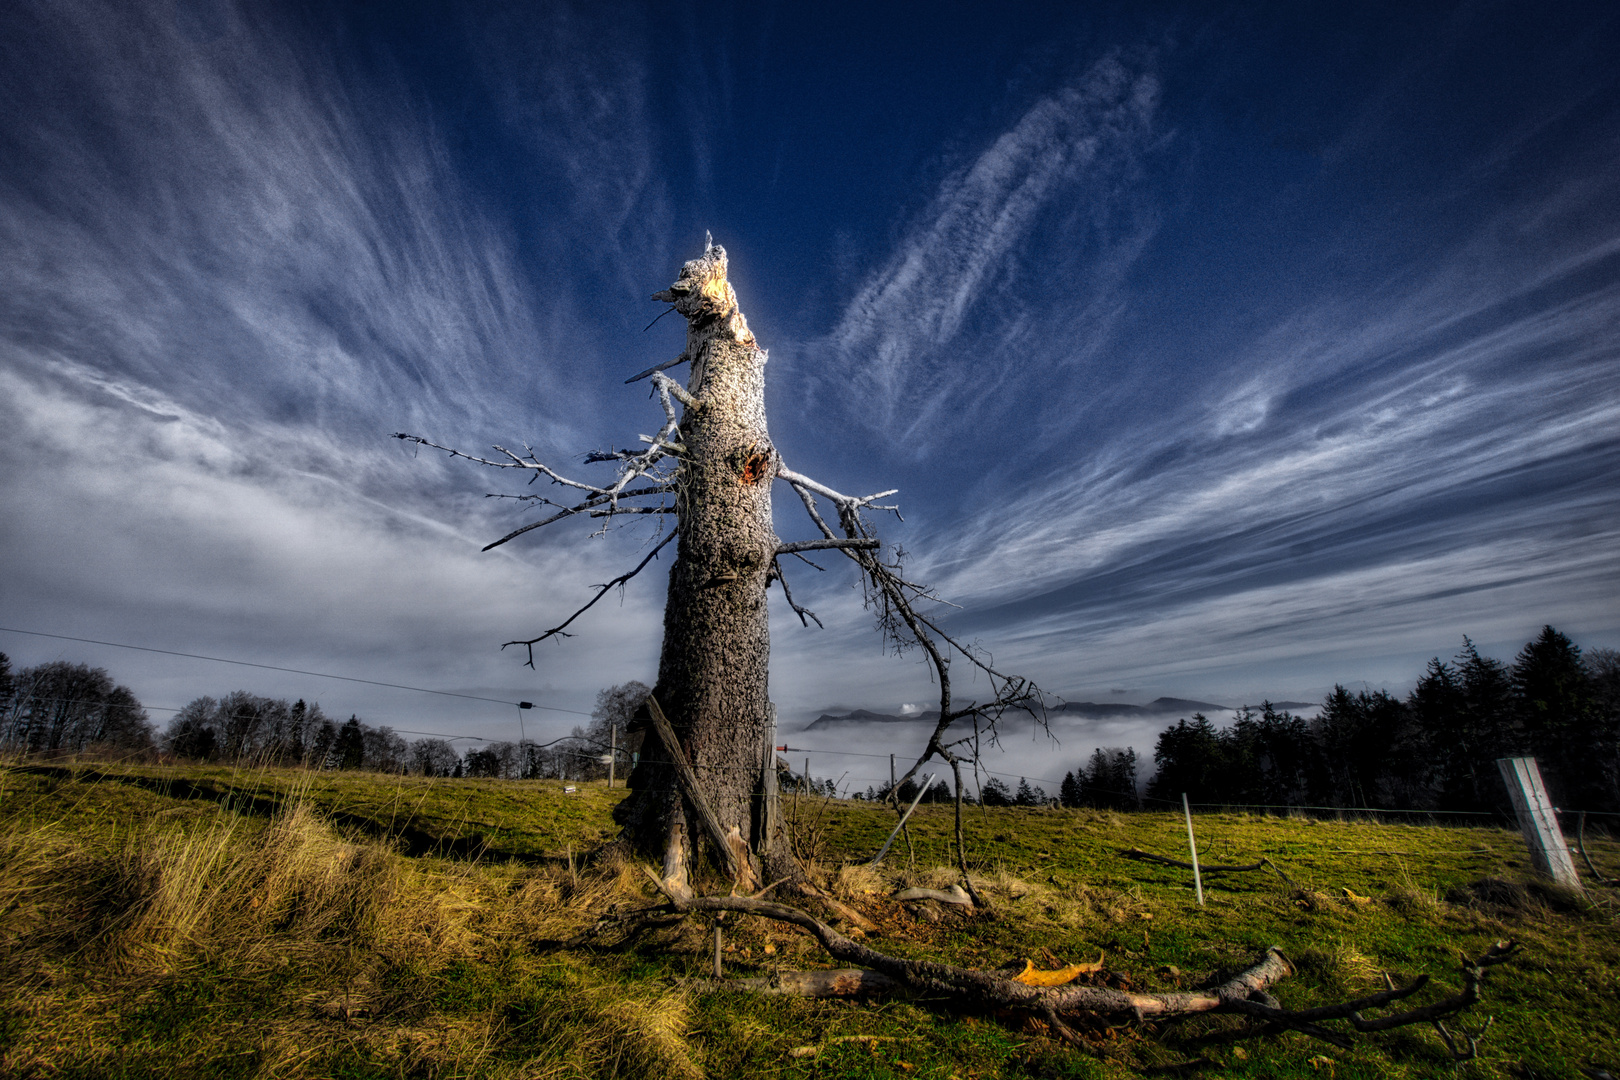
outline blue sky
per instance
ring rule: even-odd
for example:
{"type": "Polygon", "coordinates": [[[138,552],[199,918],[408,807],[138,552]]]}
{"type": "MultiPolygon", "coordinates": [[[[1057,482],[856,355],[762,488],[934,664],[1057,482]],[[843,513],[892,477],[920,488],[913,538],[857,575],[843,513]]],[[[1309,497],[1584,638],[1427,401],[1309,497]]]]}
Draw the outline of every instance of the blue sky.
{"type": "MultiPolygon", "coordinates": [[[[680,351],[683,329],[648,300],[713,231],[769,365],[772,433],[788,464],[847,492],[897,488],[905,519],[883,528],[958,611],[951,625],[1059,695],[1090,700],[1319,698],[1335,681],[1407,689],[1429,656],[1454,653],[1464,633],[1504,657],[1548,621],[1588,645],[1620,645],[1620,11],[1610,4],[1188,5],[342,5],[21,3],[0,13],[0,531],[0,607],[5,625],[587,710],[598,688],[654,671],[664,579],[645,575],[527,669],[500,642],[544,630],[645,549],[647,531],[546,531],[485,555],[478,548],[523,521],[515,504],[482,498],[505,481],[387,439],[401,429],[470,448],[527,443],[559,465],[657,429],[657,407],[623,378],[680,351]]],[[[790,719],[840,704],[889,711],[930,696],[924,667],[884,653],[849,573],[834,564],[792,582],[828,628],[808,631],[776,609],[772,691],[790,719]]],[[[22,664],[60,657],[103,664],[155,707],[244,686],[398,726],[493,736],[516,734],[513,710],[6,634],[0,646],[22,664]]],[[[779,492],[779,533],[796,538],[806,527],[779,492]]],[[[579,717],[534,712],[526,722],[543,734],[579,717]]]]}

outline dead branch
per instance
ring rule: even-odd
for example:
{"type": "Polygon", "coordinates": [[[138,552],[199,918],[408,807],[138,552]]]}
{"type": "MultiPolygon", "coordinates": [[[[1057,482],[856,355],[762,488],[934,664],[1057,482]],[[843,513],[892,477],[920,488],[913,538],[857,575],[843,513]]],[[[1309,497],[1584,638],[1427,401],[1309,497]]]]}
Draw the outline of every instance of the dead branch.
{"type": "Polygon", "coordinates": [[[1491,1027],[1495,1017],[1487,1016],[1483,1024],[1477,1029],[1472,1029],[1459,1025],[1456,1033],[1451,1032],[1442,1022],[1437,1020],[1432,1023],[1434,1027],[1453,1057],[1454,1061],[1460,1062],[1473,1060],[1477,1057],[1479,1045],[1491,1027]]]}
{"type": "Polygon", "coordinates": [[[782,571],[779,561],[773,558],[769,580],[774,580],[780,582],[784,597],[792,610],[800,617],[802,625],[807,627],[810,620],[815,621],[818,627],[824,629],[824,626],[814,612],[796,603],[793,598],[785,575],[782,571]]]}
{"type": "Polygon", "coordinates": [[[989,907],[969,878],[962,821],[961,755],[954,749],[972,741],[976,767],[979,732],[983,729],[995,743],[999,721],[1010,710],[1024,711],[1037,723],[1046,726],[1045,695],[1030,681],[998,671],[989,658],[948,634],[916,607],[920,602],[942,602],[927,588],[901,576],[901,552],[886,560],[879,555],[881,547],[862,514],[865,509],[894,509],[876,506],[876,501],[896,493],[895,489],[860,497],[849,496],[788,468],[779,458],[776,475],[794,489],[824,540],[786,546],[781,551],[816,547],[840,550],[861,568],[867,606],[876,613],[880,628],[897,651],[917,646],[926,653],[941,692],[939,718],[921,754],[891,789],[892,798],[902,784],[911,781],[927,762],[937,757],[951,766],[955,783],[957,856],[963,886],[978,906],[989,907]],[[993,694],[988,702],[975,701],[964,708],[954,708],[950,670],[951,660],[959,657],[971,664],[989,683],[993,694]],[[970,739],[946,742],[944,736],[954,723],[972,718],[975,732],[970,739]],[[823,517],[816,503],[817,496],[830,500],[836,510],[842,536],[823,517]]]}
{"type": "Polygon", "coordinates": [[[1579,813],[1577,840],[1578,850],[1594,880],[1599,884],[1606,885],[1615,884],[1615,880],[1607,878],[1598,871],[1587,851],[1584,842],[1584,834],[1587,814],[1586,810],[1579,813]]]}
{"type": "Polygon", "coordinates": [[[813,998],[842,997],[855,997],[881,994],[891,996],[904,993],[904,985],[878,972],[854,968],[803,971],[783,970],[775,971],[768,977],[724,980],[718,988],[767,994],[779,994],[813,998]]]}
{"type": "Polygon", "coordinates": [[[945,997],[960,1006],[1020,1012],[1046,1019],[1056,1033],[1078,1044],[1079,1038],[1061,1017],[1076,1014],[1137,1021],[1164,1020],[1200,1014],[1235,1013],[1267,1021],[1264,1031],[1294,1030],[1344,1048],[1352,1044],[1345,1032],[1324,1027],[1324,1021],[1348,1020],[1357,1032],[1381,1031],[1416,1023],[1432,1022],[1460,1012],[1477,1002],[1484,969],[1508,960],[1518,949],[1517,943],[1499,942],[1475,961],[1463,960],[1464,991],[1426,1006],[1369,1020],[1361,1013],[1409,997],[1428,984],[1426,975],[1409,984],[1339,1004],[1304,1010],[1284,1010],[1268,989],[1294,970],[1278,948],[1269,948],[1249,967],[1211,989],[1150,994],[1092,985],[1038,986],[1019,981],[1005,973],[966,968],[925,960],[909,960],[888,956],[847,937],[801,910],[782,904],[736,896],[683,897],[670,892],[648,871],[677,913],[736,911],[794,925],[810,933],[833,959],[881,975],[913,992],[945,997]]]}
{"type": "Polygon", "coordinates": [[[836,549],[840,550],[863,549],[874,550],[879,548],[880,542],[875,539],[821,539],[823,540],[794,542],[778,546],[775,552],[776,556],[806,551],[836,549]]]}
{"type": "MultiPolygon", "coordinates": [[[[671,360],[653,366],[625,380],[625,384],[632,384],[657,373],[661,372],[685,362],[690,359],[684,351],[679,355],[671,360]]],[[[662,313],[659,318],[663,317],[662,313]]]]}
{"type": "MultiPolygon", "coordinates": [[[[666,457],[681,453],[674,397],[691,407],[701,407],[701,402],[656,368],[637,378],[651,375],[666,420],[655,436],[640,436],[649,449],[634,453],[627,451],[588,455],[586,461],[618,460],[622,465],[614,482],[604,487],[566,477],[539,460],[530,447],[525,446],[526,458],[499,446],[492,447],[507,460],[490,460],[408,433],[393,433],[392,437],[493,468],[526,470],[533,473],[530,483],[544,476],[553,484],[588,493],[580,503],[562,508],[558,513],[518,528],[483,548],[486,552],[530,531],[583,512],[594,511],[591,516],[611,516],[623,512],[659,512],[620,510],[619,501],[654,494],[665,494],[676,490],[672,475],[652,471],[666,457]],[[650,487],[630,490],[629,485],[642,477],[655,481],[650,487]],[[610,508],[604,514],[600,510],[604,505],[610,508]]],[[[534,497],[544,503],[550,500],[534,497]]]]}
{"type": "Polygon", "coordinates": [[[564,622],[533,639],[508,641],[502,645],[502,649],[510,645],[524,645],[528,650],[527,666],[534,668],[533,645],[555,636],[572,637],[566,631],[566,627],[601,599],[608,592],[616,586],[621,586],[637,575],[679,532],[672,530],[633,569],[606,583],[597,586],[598,591],[589,601],[567,618],[564,622]]]}
{"type": "Polygon", "coordinates": [[[925,900],[933,900],[938,902],[972,908],[973,904],[972,899],[960,885],[953,885],[950,890],[939,890],[921,887],[907,888],[895,894],[897,899],[903,902],[925,900]]]}

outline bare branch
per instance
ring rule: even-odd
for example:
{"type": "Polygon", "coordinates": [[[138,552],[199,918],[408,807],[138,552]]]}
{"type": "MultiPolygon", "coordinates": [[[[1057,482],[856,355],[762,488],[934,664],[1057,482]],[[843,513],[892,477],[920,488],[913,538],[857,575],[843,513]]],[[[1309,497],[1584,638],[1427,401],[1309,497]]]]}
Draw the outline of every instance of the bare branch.
{"type": "Polygon", "coordinates": [[[625,384],[631,384],[685,362],[690,358],[684,352],[673,359],[654,366],[639,373],[625,380],[625,384]]]}
{"type": "Polygon", "coordinates": [[[686,388],[676,381],[660,373],[653,376],[653,383],[660,391],[672,394],[690,409],[700,409],[704,406],[701,400],[690,393],[686,388]]]}
{"type": "Polygon", "coordinates": [[[527,666],[534,667],[533,658],[533,645],[554,636],[572,636],[564,632],[566,627],[591,607],[615,586],[621,586],[639,573],[679,532],[673,530],[663,538],[635,568],[609,582],[599,585],[596,595],[560,625],[545,632],[534,639],[509,641],[501,645],[502,649],[510,645],[524,645],[528,650],[527,666]]]}
{"type": "Polygon", "coordinates": [[[623,515],[673,514],[677,513],[677,508],[672,506],[654,506],[650,507],[620,507],[594,510],[588,515],[593,518],[609,517],[623,515]]]}
{"type": "Polygon", "coordinates": [[[814,620],[819,628],[825,628],[814,612],[797,604],[792,597],[787,580],[781,569],[780,564],[773,558],[771,576],[781,583],[784,597],[792,609],[801,619],[801,624],[807,627],[809,620],[814,620]]]}
{"type": "Polygon", "coordinates": [[[834,539],[794,542],[778,546],[775,555],[791,554],[804,551],[836,549],[877,549],[881,544],[876,538],[848,539],[834,539]]]}
{"type": "Polygon", "coordinates": [[[671,725],[655,698],[649,694],[646,703],[654,731],[671,759],[683,791],[703,826],[727,875],[738,887],[747,888],[756,884],[749,861],[747,845],[738,838],[734,841],[722,827],[704,792],[692,766],[671,725]]]}
{"type": "MultiPolygon", "coordinates": [[[[952,765],[957,779],[957,802],[962,798],[958,757],[942,738],[952,724],[967,718],[986,721],[993,745],[1001,717],[1010,710],[1021,710],[1044,727],[1046,723],[1044,695],[1033,683],[998,671],[987,657],[951,636],[916,609],[919,601],[941,602],[929,589],[900,576],[902,552],[896,551],[892,561],[879,558],[880,547],[861,513],[895,490],[854,498],[792,470],[779,461],[776,475],[794,489],[825,540],[805,543],[805,549],[824,548],[841,550],[862,569],[868,607],[876,612],[880,627],[897,650],[920,646],[927,655],[940,687],[940,709],[935,729],[922,752],[895,787],[912,779],[929,760],[937,757],[952,765]],[[988,703],[974,702],[966,708],[953,710],[949,667],[953,655],[964,658],[990,680],[993,696],[988,703]],[[823,518],[814,498],[818,495],[831,501],[837,510],[842,537],[823,518]]],[[[965,871],[965,852],[959,852],[965,887],[973,889],[965,871]]]]}

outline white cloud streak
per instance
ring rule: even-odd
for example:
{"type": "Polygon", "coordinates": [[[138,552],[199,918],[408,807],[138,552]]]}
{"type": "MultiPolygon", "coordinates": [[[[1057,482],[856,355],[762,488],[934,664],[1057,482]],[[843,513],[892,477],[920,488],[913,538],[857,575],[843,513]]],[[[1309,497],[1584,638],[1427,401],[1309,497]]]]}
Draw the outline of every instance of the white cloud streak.
{"type": "MultiPolygon", "coordinates": [[[[549,691],[587,708],[595,687],[651,674],[663,591],[654,572],[620,606],[604,602],[569,651],[565,672],[543,651],[538,675],[495,647],[578,605],[632,545],[563,535],[544,544],[480,555],[477,546],[507,530],[509,505],[483,501],[485,478],[425,453],[415,461],[385,435],[403,428],[466,444],[526,436],[548,454],[574,453],[596,435],[576,389],[589,359],[556,343],[573,335],[575,298],[535,285],[507,236],[460,176],[432,113],[401,86],[362,74],[252,6],[219,5],[200,28],[165,6],[68,1],[12,10],[13,26],[29,46],[31,94],[0,122],[0,136],[23,151],[0,164],[0,426],[0,497],[6,506],[0,597],[11,621],[35,628],[378,678],[543,700],[549,691]]],[[[376,716],[376,695],[192,665],[167,676],[143,661],[149,681],[129,680],[157,705],[251,681],[256,690],[318,696],[379,720],[431,722],[444,702],[398,695],[376,716]]],[[[20,659],[48,646],[8,640],[2,647],[20,659]]],[[[130,671],[129,655],[96,660],[130,671]]]]}
{"type": "Polygon", "coordinates": [[[995,139],[972,163],[947,179],[918,222],[848,304],[825,344],[841,386],[855,385],[869,424],[894,431],[903,442],[927,441],[924,431],[948,403],[966,406],[996,388],[1007,369],[1021,372],[1046,358],[1020,351],[1018,321],[1025,302],[1019,289],[1049,291],[1052,286],[1020,279],[1019,269],[1038,224],[1049,223],[1073,249],[1064,266],[1085,272],[1054,275],[1070,309],[1110,308],[1108,297],[1152,229],[1132,220],[1118,223],[1124,201],[1120,186],[1151,138],[1158,93],[1157,78],[1112,56],[1097,63],[1082,78],[1033,104],[1013,127],[995,139]],[[1001,340],[967,347],[961,338],[979,310],[1001,340]]]}

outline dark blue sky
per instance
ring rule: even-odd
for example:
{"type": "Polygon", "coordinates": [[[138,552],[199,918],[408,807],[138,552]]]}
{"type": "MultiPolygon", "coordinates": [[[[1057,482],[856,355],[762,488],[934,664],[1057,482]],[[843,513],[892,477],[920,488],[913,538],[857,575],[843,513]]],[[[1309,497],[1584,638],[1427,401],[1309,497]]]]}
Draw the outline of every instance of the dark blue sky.
{"type": "MultiPolygon", "coordinates": [[[[679,351],[682,329],[648,300],[714,231],[755,334],[769,350],[772,433],[790,465],[848,492],[898,487],[906,521],[885,528],[960,611],[953,625],[1057,693],[1082,697],[1316,698],[1337,680],[1406,689],[1430,655],[1453,653],[1465,632],[1502,655],[1549,621],[1588,645],[1620,644],[1620,10],[1611,4],[1311,5],[343,5],[22,3],[0,12],[0,460],[3,624],[588,709],[597,688],[653,672],[664,581],[648,576],[528,671],[498,643],[542,629],[640,552],[646,534],[541,533],[487,556],[477,549],[518,522],[497,477],[403,451],[386,434],[409,430],[472,448],[526,442],[558,464],[657,428],[657,409],[622,378],[679,351]]],[[[923,668],[883,654],[848,573],[807,571],[795,585],[829,626],[808,632],[778,611],[773,691],[789,717],[840,704],[890,710],[929,696],[923,668]]],[[[0,646],[24,664],[60,656],[103,663],[156,707],[239,686],[306,697],[396,725],[503,735],[511,717],[414,698],[6,635],[0,646]]],[[[779,532],[803,532],[791,500],[778,500],[779,532]]]]}

